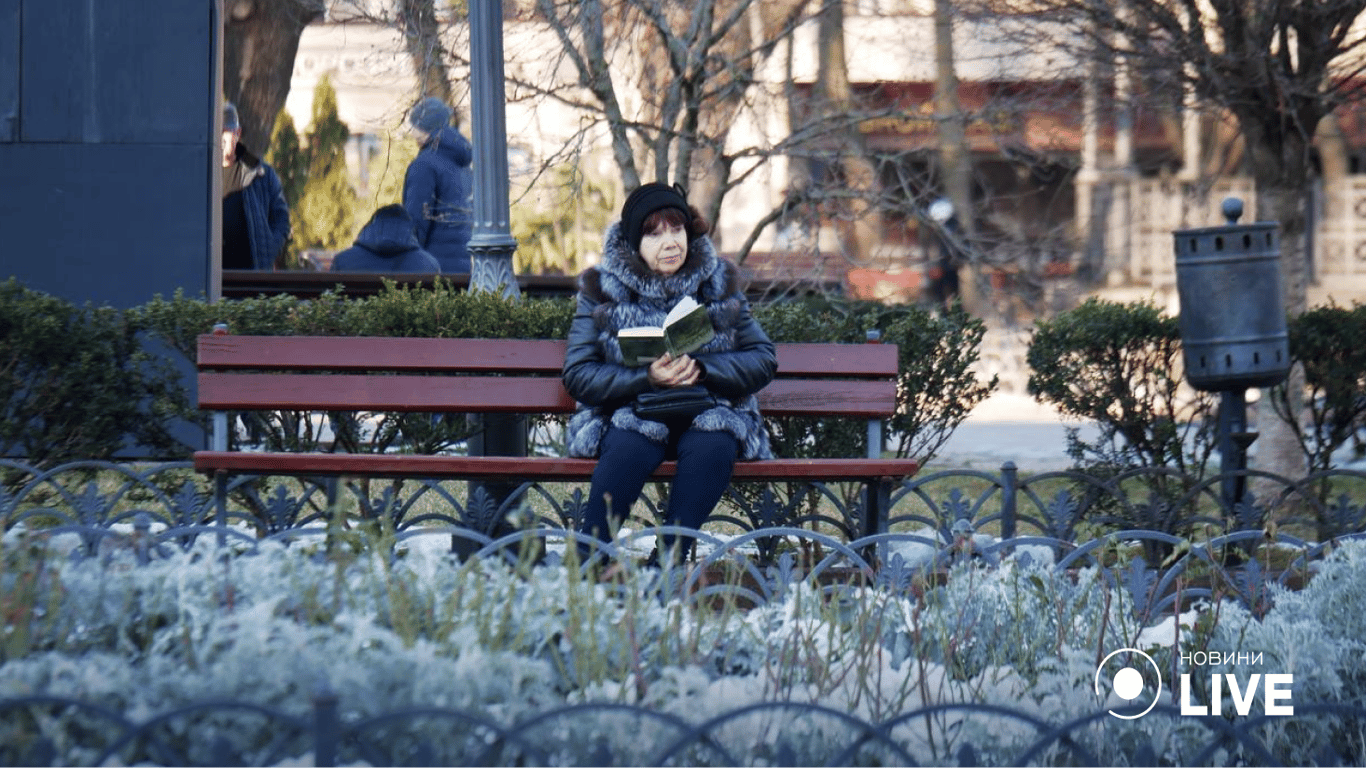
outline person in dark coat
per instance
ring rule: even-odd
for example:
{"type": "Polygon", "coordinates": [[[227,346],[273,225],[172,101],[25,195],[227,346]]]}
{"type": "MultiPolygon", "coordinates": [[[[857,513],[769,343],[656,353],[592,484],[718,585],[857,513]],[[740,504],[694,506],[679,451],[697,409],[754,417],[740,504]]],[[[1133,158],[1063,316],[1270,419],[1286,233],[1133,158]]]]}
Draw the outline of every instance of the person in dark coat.
{"type": "Polygon", "coordinates": [[[451,109],[436,97],[426,97],[410,110],[409,121],[421,146],[419,153],[406,170],[403,192],[403,205],[413,220],[418,243],[436,258],[444,274],[471,272],[468,245],[472,232],[472,190],[473,186],[472,147],[468,140],[449,124],[451,109]]]}
{"type": "Polygon", "coordinates": [[[273,270],[290,233],[290,214],[280,181],[274,169],[247,149],[241,142],[241,126],[236,106],[229,102],[223,106],[222,151],[222,269],[273,270]]]}
{"type": "Polygon", "coordinates": [[[332,261],[331,271],[364,272],[412,273],[432,274],[440,272],[439,264],[432,255],[420,247],[414,234],[411,217],[400,204],[390,204],[377,209],[358,236],[353,246],[338,253],[332,261]]]}
{"type": "MultiPolygon", "coordinates": [[[[605,235],[601,264],[582,273],[562,374],[563,384],[579,405],[567,428],[569,455],[598,458],[579,531],[608,542],[615,526],[625,519],[652,472],[668,457],[679,461],[663,523],[696,529],[705,521],[728,486],[736,460],[772,458],[769,437],[754,395],[771,381],[777,369],[775,347],[752,316],[735,266],[718,256],[708,236],[709,225],[687,201],[683,188],[650,182],[632,193],[623,206],[621,220],[610,225],[605,235]],[[691,296],[707,308],[716,336],[695,353],[674,358],[666,354],[648,366],[625,366],[616,333],[626,327],[661,324],[666,314],[684,296],[691,296]],[[692,418],[667,423],[638,417],[631,405],[641,393],[696,384],[704,386],[719,402],[692,418]]],[[[661,544],[676,560],[692,545],[691,537],[677,543],[664,536],[661,544]]]]}

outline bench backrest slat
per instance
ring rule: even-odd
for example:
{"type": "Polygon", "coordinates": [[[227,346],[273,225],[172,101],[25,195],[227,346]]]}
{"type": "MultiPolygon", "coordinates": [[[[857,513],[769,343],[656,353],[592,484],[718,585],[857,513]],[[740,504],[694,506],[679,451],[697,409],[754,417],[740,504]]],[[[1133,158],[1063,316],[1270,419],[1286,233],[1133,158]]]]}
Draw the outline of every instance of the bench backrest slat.
{"type": "MultiPolygon", "coordinates": [[[[497,340],[483,339],[200,335],[197,362],[200,370],[238,370],[261,369],[302,371],[377,370],[401,372],[486,372],[559,373],[564,361],[566,342],[562,340],[497,340]]],[[[787,343],[777,345],[780,377],[823,376],[885,378],[897,373],[896,345],[787,343]]]]}
{"type": "MultiPolygon", "coordinates": [[[[560,340],[513,340],[413,338],[202,336],[199,340],[198,403],[203,410],[239,410],[562,413],[572,412],[576,406],[559,381],[566,343],[560,340]]],[[[758,395],[765,415],[827,415],[883,419],[895,412],[896,345],[856,344],[778,344],[779,376],[758,395]]]]}
{"type": "MultiPolygon", "coordinates": [[[[207,410],[390,411],[411,412],[474,411],[536,413],[569,413],[576,406],[557,377],[429,376],[398,375],[390,376],[205,372],[199,375],[199,406],[207,410]]],[[[856,380],[835,382],[828,380],[777,379],[759,394],[760,405],[766,415],[834,414],[867,418],[888,416],[895,408],[895,384],[889,381],[856,380]]]]}
{"type": "Polygon", "coordinates": [[[435,338],[334,337],[205,335],[199,337],[198,366],[201,370],[233,370],[262,369],[303,371],[312,370],[369,370],[447,372],[519,371],[529,373],[559,373],[564,360],[565,342],[557,340],[490,340],[435,338]]]}

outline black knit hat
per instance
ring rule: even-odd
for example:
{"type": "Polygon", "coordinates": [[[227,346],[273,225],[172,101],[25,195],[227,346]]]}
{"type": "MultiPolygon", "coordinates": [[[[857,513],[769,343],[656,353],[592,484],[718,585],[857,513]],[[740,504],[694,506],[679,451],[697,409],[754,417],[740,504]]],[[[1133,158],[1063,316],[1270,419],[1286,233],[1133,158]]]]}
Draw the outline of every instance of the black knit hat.
{"type": "Polygon", "coordinates": [[[690,210],[686,197],[686,190],[679,183],[672,186],[653,182],[642,185],[630,194],[624,203],[621,216],[622,231],[633,250],[638,251],[643,234],[642,230],[644,222],[652,213],[667,208],[676,208],[689,217],[690,210]]]}

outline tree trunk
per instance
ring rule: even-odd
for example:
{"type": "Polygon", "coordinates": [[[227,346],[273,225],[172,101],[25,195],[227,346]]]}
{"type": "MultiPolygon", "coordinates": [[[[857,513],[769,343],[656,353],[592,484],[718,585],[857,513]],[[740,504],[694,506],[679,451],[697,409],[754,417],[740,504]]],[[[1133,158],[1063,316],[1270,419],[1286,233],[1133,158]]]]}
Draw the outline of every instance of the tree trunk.
{"type": "MultiPolygon", "coordinates": [[[[1309,192],[1310,176],[1307,141],[1293,131],[1281,135],[1280,148],[1273,146],[1244,122],[1244,134],[1252,160],[1257,196],[1256,220],[1278,222],[1280,226],[1281,268],[1284,310],[1288,317],[1298,316],[1307,309],[1307,256],[1305,200],[1309,192]]],[[[1296,480],[1306,475],[1306,458],[1290,426],[1275,416],[1269,405],[1269,395],[1264,393],[1265,406],[1259,409],[1256,468],[1296,480]]],[[[1302,369],[1295,367],[1286,381],[1289,411],[1296,418],[1302,418],[1304,381],[1302,369]]],[[[1269,501],[1268,494],[1284,488],[1279,483],[1253,483],[1256,495],[1263,501],[1269,501]]]]}
{"type": "MultiPolygon", "coordinates": [[[[873,248],[881,233],[880,217],[873,202],[878,194],[877,174],[867,156],[864,139],[857,124],[851,124],[844,132],[838,151],[843,185],[849,196],[838,226],[846,247],[846,258],[854,264],[870,265],[873,248]]],[[[844,40],[844,11],[842,2],[830,2],[819,16],[819,69],[817,77],[817,98],[824,113],[832,115],[848,114],[856,108],[849,79],[844,40]]]]}
{"type": "Polygon", "coordinates": [[[277,114],[284,106],[289,90],[300,39],[304,28],[311,22],[323,16],[324,0],[226,0],[225,5],[223,39],[223,97],[237,106],[242,127],[242,142],[257,154],[265,154],[277,114]]]}
{"type": "Polygon", "coordinates": [[[420,96],[435,96],[450,105],[454,102],[448,68],[444,59],[433,0],[397,0],[405,47],[417,77],[420,96]]]}

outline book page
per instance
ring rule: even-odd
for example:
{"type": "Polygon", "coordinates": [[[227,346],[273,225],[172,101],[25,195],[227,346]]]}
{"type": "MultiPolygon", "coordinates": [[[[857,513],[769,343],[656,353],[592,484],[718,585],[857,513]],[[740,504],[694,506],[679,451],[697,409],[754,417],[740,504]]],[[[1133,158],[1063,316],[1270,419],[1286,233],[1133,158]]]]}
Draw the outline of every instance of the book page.
{"type": "Polygon", "coordinates": [[[697,301],[690,296],[684,296],[669,312],[666,316],[663,322],[663,326],[667,328],[693,311],[700,307],[697,301]]]}
{"type": "Polygon", "coordinates": [[[705,308],[689,297],[685,297],[670,313],[670,319],[666,319],[664,331],[668,348],[674,356],[688,354],[699,349],[714,338],[715,334],[709,314],[705,308]],[[685,310],[678,317],[674,314],[681,309],[685,310]]]}

